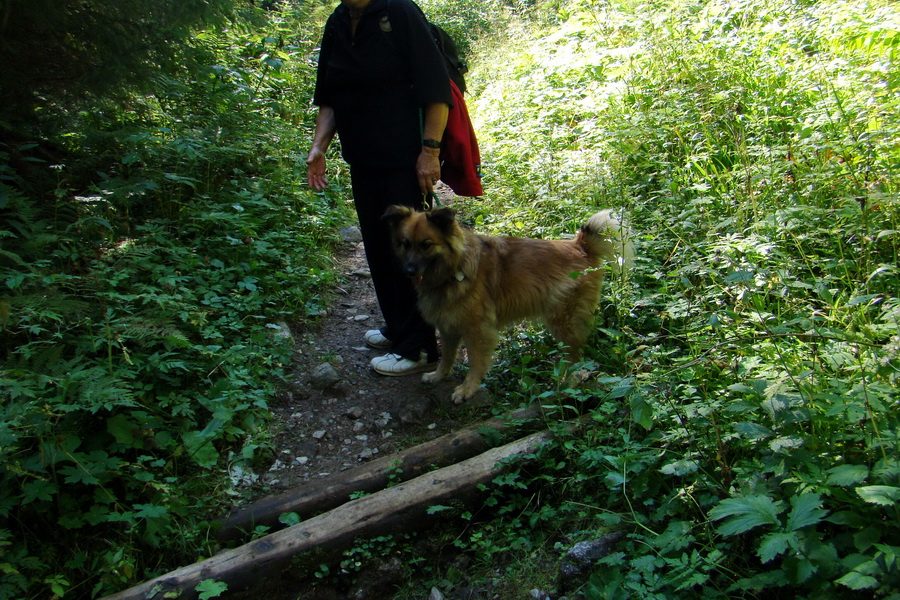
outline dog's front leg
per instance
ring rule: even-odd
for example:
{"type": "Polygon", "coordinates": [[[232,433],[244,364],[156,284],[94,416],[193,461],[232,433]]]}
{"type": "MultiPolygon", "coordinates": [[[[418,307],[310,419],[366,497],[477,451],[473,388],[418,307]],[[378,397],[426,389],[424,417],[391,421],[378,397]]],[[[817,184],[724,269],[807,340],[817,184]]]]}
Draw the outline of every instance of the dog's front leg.
{"type": "Polygon", "coordinates": [[[462,338],[458,332],[448,332],[440,330],[441,346],[441,358],[436,370],[433,372],[423,375],[422,381],[426,383],[435,383],[444,379],[448,375],[454,364],[462,338]]]}
{"type": "Polygon", "coordinates": [[[482,381],[492,364],[492,356],[500,338],[496,331],[484,329],[476,332],[472,335],[466,337],[466,345],[468,353],[469,370],[462,384],[453,391],[452,400],[456,405],[472,398],[480,390],[482,381]]]}

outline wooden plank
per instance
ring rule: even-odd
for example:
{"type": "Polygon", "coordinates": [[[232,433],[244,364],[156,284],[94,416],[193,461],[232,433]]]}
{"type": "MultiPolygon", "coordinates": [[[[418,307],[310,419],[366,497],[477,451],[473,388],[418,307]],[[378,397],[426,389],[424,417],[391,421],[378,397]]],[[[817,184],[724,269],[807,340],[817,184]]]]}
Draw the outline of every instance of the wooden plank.
{"type": "Polygon", "coordinates": [[[323,514],[262,538],[109,596],[104,600],[156,600],[164,597],[190,600],[196,597],[195,587],[204,580],[213,579],[227,583],[233,592],[251,583],[258,574],[279,567],[297,554],[316,549],[334,549],[345,546],[360,536],[371,537],[388,533],[395,533],[411,525],[421,529],[428,520],[427,509],[432,506],[460,499],[471,499],[481,494],[479,486],[487,484],[504,471],[512,461],[534,452],[553,437],[549,431],[542,431],[450,466],[428,473],[396,486],[350,502],[323,514]]]}
{"type": "Polygon", "coordinates": [[[222,541],[236,539],[253,530],[259,524],[278,530],[285,526],[278,520],[283,513],[295,513],[304,519],[334,508],[350,500],[351,495],[361,492],[370,493],[386,488],[389,484],[406,481],[436,468],[456,463],[486,451],[490,447],[481,432],[486,428],[502,433],[519,426],[525,422],[533,421],[531,430],[537,429],[537,417],[541,415],[540,405],[532,405],[440,437],[395,454],[377,459],[317,481],[274,495],[265,497],[235,510],[224,519],[216,535],[222,541]]]}

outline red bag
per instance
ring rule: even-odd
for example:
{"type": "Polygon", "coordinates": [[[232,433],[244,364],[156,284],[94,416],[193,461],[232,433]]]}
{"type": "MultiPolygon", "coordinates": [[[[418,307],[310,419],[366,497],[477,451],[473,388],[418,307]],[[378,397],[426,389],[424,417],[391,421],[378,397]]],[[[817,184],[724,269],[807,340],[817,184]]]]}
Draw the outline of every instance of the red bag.
{"type": "Polygon", "coordinates": [[[484,192],[481,183],[481,162],[478,144],[463,96],[457,85],[451,79],[450,83],[453,100],[453,105],[449,112],[447,124],[443,136],[440,155],[441,165],[441,178],[458,196],[482,196],[484,192]]]}

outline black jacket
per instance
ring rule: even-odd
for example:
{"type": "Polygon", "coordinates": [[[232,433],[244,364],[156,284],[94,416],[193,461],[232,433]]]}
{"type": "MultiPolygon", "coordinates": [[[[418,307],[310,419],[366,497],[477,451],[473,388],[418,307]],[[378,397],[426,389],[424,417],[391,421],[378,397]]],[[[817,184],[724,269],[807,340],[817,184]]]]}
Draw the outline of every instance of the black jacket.
{"type": "Polygon", "coordinates": [[[358,24],[355,35],[351,35],[349,10],[341,3],[329,17],[323,33],[313,104],[333,107],[344,159],[352,166],[413,167],[421,149],[422,106],[432,102],[453,103],[446,68],[426,22],[419,9],[409,0],[372,0],[358,24]]]}

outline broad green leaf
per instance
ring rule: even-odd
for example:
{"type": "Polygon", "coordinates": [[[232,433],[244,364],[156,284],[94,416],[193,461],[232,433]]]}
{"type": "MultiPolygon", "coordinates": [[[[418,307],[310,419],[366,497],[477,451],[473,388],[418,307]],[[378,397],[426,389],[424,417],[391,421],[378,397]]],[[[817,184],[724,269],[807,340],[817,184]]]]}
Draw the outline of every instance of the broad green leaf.
{"type": "Polygon", "coordinates": [[[725,279],[726,283],[745,283],[754,280],[754,273],[751,271],[741,270],[739,271],[735,271],[726,276],[725,279]]]}
{"type": "Polygon", "coordinates": [[[854,486],[865,480],[868,476],[868,468],[864,465],[849,464],[847,465],[841,465],[828,470],[829,475],[827,479],[828,484],[844,487],[854,486]]]}
{"type": "Polygon", "coordinates": [[[81,465],[67,465],[59,469],[59,473],[65,476],[65,483],[83,483],[87,485],[95,485],[99,483],[99,479],[81,465]]]}
{"type": "Polygon", "coordinates": [[[635,393],[630,400],[631,416],[635,421],[647,430],[651,430],[653,426],[654,414],[653,409],[650,404],[646,402],[641,394],[635,393]]]}
{"type": "Polygon", "coordinates": [[[856,488],[857,493],[865,502],[887,506],[895,506],[900,500],[900,487],[876,485],[866,486],[856,488]]]}
{"type": "Polygon", "coordinates": [[[738,434],[748,439],[762,439],[773,436],[774,432],[771,429],[753,422],[741,422],[735,424],[734,427],[738,434]]]}
{"type": "Polygon", "coordinates": [[[873,577],[865,575],[855,571],[852,571],[835,581],[837,583],[854,590],[859,590],[872,588],[878,586],[878,581],[873,577]]]}
{"type": "Polygon", "coordinates": [[[786,530],[792,532],[819,523],[829,512],[821,508],[822,502],[820,495],[813,493],[807,493],[799,496],[792,497],[790,501],[792,509],[787,518],[786,530]]]}
{"type": "Polygon", "coordinates": [[[54,482],[38,480],[25,482],[22,486],[23,493],[22,496],[22,504],[27,504],[36,500],[51,501],[54,495],[58,493],[58,488],[54,482]]]}
{"type": "Polygon", "coordinates": [[[762,525],[779,525],[778,516],[785,509],[783,501],[773,501],[769,496],[756,495],[738,498],[731,498],[723,500],[708,513],[712,520],[727,519],[718,529],[719,533],[726,536],[736,535],[762,525]]]}
{"type": "Polygon", "coordinates": [[[850,299],[847,303],[848,306],[856,306],[861,304],[865,304],[869,303],[872,299],[881,297],[881,294],[869,294],[867,295],[857,296],[850,299]]]}
{"type": "Polygon", "coordinates": [[[620,381],[607,395],[607,399],[613,399],[624,398],[633,392],[635,388],[631,379],[626,379],[620,381]]]}
{"type": "Polygon", "coordinates": [[[168,513],[167,507],[148,504],[134,504],[135,513],[135,517],[148,519],[161,517],[168,513]]]}
{"type": "Polygon", "coordinates": [[[758,548],[757,553],[763,563],[769,562],[792,547],[796,547],[798,540],[796,532],[776,532],[764,536],[758,548]]]}
{"type": "Polygon", "coordinates": [[[797,448],[803,446],[804,442],[802,438],[794,436],[780,436],[771,442],[769,445],[772,450],[777,453],[791,452],[797,448]]]}
{"type": "Polygon", "coordinates": [[[692,473],[697,472],[699,468],[698,463],[693,460],[683,459],[669,463],[660,468],[660,470],[663,474],[681,476],[692,473]]]}
{"type": "Polygon", "coordinates": [[[846,510],[847,511],[838,511],[829,516],[826,520],[830,523],[847,526],[855,528],[859,528],[863,527],[866,521],[865,517],[858,512],[846,510]]]}
{"type": "Polygon", "coordinates": [[[783,569],[789,573],[789,578],[795,583],[801,583],[807,581],[818,572],[818,567],[806,557],[798,554],[788,554],[784,560],[783,569]]]}
{"type": "Polygon", "coordinates": [[[202,581],[195,587],[195,591],[199,592],[198,598],[201,600],[207,600],[218,597],[228,590],[228,585],[224,582],[217,581],[213,579],[207,579],[202,581]]]}
{"type": "Polygon", "coordinates": [[[202,436],[200,432],[193,431],[185,433],[183,437],[184,443],[190,455],[197,464],[203,467],[209,468],[214,467],[218,459],[218,454],[210,438],[202,436]]]}
{"type": "Polygon", "coordinates": [[[133,433],[137,428],[136,424],[123,414],[120,414],[107,419],[107,431],[115,438],[118,443],[129,446],[134,446],[135,439],[133,433]]]}
{"type": "Polygon", "coordinates": [[[289,527],[299,524],[301,520],[300,516],[295,512],[288,512],[280,515],[278,519],[280,523],[289,527]]]}
{"type": "Polygon", "coordinates": [[[745,393],[756,394],[756,390],[749,386],[743,383],[728,385],[727,389],[734,392],[739,393],[745,393]]]}

